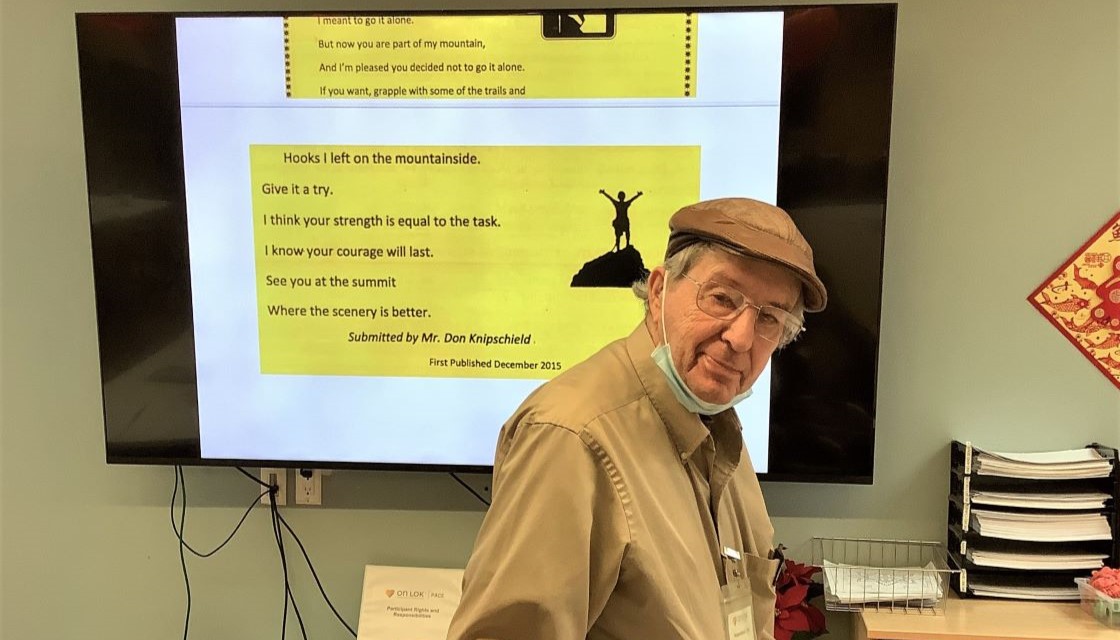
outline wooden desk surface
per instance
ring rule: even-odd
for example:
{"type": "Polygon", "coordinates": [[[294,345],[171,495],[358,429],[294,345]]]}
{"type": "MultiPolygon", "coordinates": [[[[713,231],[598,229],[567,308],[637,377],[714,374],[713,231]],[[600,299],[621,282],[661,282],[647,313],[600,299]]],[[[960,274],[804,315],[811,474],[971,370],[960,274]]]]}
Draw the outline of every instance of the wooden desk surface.
{"type": "Polygon", "coordinates": [[[951,597],[946,599],[943,613],[933,615],[884,610],[866,610],[853,615],[853,637],[857,640],[1108,640],[1120,640],[1120,630],[1107,628],[1081,609],[1078,603],[1039,602],[987,599],[961,599],[951,597]]]}

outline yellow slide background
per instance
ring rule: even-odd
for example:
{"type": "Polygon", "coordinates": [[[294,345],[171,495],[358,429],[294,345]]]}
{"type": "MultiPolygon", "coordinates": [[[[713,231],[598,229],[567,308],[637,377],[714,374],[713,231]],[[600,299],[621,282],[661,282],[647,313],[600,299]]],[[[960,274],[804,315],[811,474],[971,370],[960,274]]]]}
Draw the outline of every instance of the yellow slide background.
{"type": "Polygon", "coordinates": [[[585,263],[613,250],[615,207],[598,192],[645,192],[628,209],[633,243],[648,269],[660,263],[666,242],[668,217],[680,206],[699,199],[699,146],[474,146],[454,147],[253,145],[250,149],[261,363],[263,373],[522,378],[549,378],[632,329],[641,317],[641,305],[627,288],[571,288],[571,278],[585,263]],[[471,334],[514,337],[512,344],[471,344],[471,334]],[[459,160],[460,164],[408,164],[425,159],[459,160]],[[355,333],[380,336],[381,341],[354,340],[355,333]],[[497,366],[502,363],[532,363],[521,368],[497,366]],[[471,366],[471,361],[494,362],[494,366],[471,366]]]}
{"type": "Polygon", "coordinates": [[[616,15],[615,34],[612,38],[543,38],[541,15],[507,16],[414,16],[397,18],[407,23],[384,23],[390,18],[366,17],[290,17],[285,19],[285,47],[288,94],[291,98],[341,99],[415,98],[419,99],[602,98],[658,98],[695,96],[694,58],[686,57],[686,51],[695,52],[697,21],[683,13],[616,15]]]}

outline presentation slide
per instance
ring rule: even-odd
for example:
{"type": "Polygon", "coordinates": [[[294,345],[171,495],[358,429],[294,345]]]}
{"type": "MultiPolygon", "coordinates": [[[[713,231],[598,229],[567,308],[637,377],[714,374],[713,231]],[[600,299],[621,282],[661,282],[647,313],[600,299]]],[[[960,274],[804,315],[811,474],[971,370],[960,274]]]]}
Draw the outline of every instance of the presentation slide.
{"type": "Polygon", "coordinates": [[[284,21],[288,56],[289,97],[446,98],[659,98],[687,96],[695,89],[689,71],[694,50],[694,18],[684,14],[659,14],[622,17],[630,23],[611,37],[595,38],[606,31],[607,15],[599,14],[572,31],[572,37],[563,37],[558,26],[555,38],[545,38],[542,16],[376,17],[289,18],[284,21]]]}
{"type": "MultiPolygon", "coordinates": [[[[775,201],[783,21],[780,12],[703,14],[573,14],[179,18],[177,33],[202,455],[211,458],[489,466],[500,426],[530,391],[638,326],[643,309],[628,285],[662,261],[669,216],[679,207],[703,198],[740,195],[775,201]]],[[[770,378],[765,374],[739,412],[756,469],[766,471],[770,378]]]]}

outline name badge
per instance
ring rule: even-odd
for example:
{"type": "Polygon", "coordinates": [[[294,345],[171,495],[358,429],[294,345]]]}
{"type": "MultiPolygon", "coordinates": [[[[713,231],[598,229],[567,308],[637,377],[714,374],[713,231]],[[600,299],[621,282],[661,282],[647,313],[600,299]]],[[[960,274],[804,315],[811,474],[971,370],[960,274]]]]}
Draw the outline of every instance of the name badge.
{"type": "Polygon", "coordinates": [[[756,640],[752,597],[750,587],[745,580],[736,579],[721,587],[721,608],[723,615],[725,631],[725,640],[756,640]]]}

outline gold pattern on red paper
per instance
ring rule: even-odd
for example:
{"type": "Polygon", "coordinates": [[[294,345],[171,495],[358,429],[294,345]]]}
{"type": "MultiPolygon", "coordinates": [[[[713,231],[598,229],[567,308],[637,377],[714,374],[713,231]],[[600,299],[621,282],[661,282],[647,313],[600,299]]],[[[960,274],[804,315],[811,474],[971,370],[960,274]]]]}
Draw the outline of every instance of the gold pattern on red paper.
{"type": "Polygon", "coordinates": [[[1076,347],[1120,389],[1120,211],[1028,297],[1028,301],[1037,309],[1076,347]]]}

